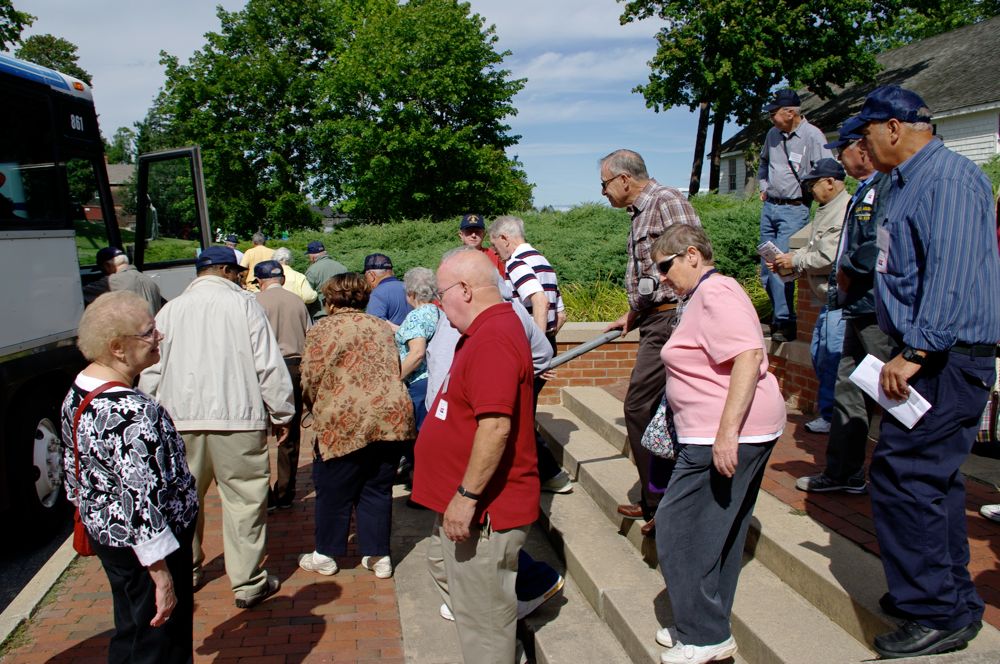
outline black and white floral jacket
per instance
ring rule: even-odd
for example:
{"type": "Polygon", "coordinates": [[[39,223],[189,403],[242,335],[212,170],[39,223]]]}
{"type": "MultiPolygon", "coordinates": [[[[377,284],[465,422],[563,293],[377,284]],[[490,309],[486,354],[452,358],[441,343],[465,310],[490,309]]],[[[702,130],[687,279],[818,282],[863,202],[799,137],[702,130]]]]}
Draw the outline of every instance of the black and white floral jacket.
{"type": "Polygon", "coordinates": [[[116,386],[95,397],[81,415],[77,433],[80,462],[80,481],[76,476],[73,441],[73,421],[76,410],[88,392],[101,385],[103,381],[79,374],[63,402],[61,413],[65,483],[68,498],[79,507],[82,521],[91,537],[100,544],[112,547],[131,547],[142,564],[148,566],[180,547],[173,534],[191,525],[197,517],[198,497],[194,479],[187,465],[184,443],[166,410],[145,393],[116,386]]]}

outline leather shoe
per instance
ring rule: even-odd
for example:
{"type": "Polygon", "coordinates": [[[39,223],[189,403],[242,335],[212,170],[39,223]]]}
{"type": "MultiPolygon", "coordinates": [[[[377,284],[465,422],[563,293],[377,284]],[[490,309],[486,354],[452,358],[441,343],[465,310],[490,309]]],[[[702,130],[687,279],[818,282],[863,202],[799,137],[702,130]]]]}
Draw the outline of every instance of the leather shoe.
{"type": "Polygon", "coordinates": [[[638,504],[620,504],[617,508],[617,513],[626,518],[634,520],[642,519],[644,516],[642,506],[638,504]]]}
{"type": "Polygon", "coordinates": [[[911,620],[906,620],[899,625],[897,630],[877,636],[874,640],[874,648],[882,658],[903,658],[943,653],[961,649],[978,633],[975,622],[958,629],[948,630],[940,630],[924,626],[911,620]]]}
{"type": "Polygon", "coordinates": [[[646,522],[640,529],[640,532],[643,537],[651,537],[655,536],[655,517],[646,522]]]}

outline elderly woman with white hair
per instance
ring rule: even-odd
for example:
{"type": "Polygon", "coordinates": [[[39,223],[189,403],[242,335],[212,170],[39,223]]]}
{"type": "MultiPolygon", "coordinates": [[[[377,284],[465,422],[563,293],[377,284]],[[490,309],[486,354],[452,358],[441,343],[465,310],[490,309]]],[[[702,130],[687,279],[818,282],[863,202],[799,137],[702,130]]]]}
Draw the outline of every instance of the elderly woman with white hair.
{"type": "MultiPolygon", "coordinates": [[[[427,388],[428,369],[425,359],[427,345],[433,336],[442,312],[434,302],[437,296],[435,275],[432,270],[422,267],[415,267],[407,271],[404,277],[407,301],[414,308],[407,315],[395,334],[395,342],[400,355],[401,367],[401,377],[406,385],[414,405],[415,422],[418,433],[426,413],[425,400],[427,388]]],[[[412,451],[408,456],[412,462],[412,451]]]]}
{"type": "Polygon", "coordinates": [[[272,259],[281,263],[283,268],[285,281],[283,287],[301,298],[306,305],[311,305],[317,301],[318,295],[317,291],[312,288],[304,274],[297,271],[290,265],[292,254],[291,250],[285,247],[280,247],[274,251],[272,259]]]}
{"type": "Polygon", "coordinates": [[[90,363],[78,374],[63,403],[61,414],[67,496],[78,507],[82,523],[107,575],[112,592],[115,632],[111,637],[108,658],[110,662],[190,662],[192,658],[193,590],[191,582],[193,533],[198,512],[198,494],[186,460],[184,443],[167,412],[152,398],[132,387],[139,372],[159,361],[161,336],[145,300],[128,290],[102,294],[83,312],[78,331],[78,348],[90,363]]]}

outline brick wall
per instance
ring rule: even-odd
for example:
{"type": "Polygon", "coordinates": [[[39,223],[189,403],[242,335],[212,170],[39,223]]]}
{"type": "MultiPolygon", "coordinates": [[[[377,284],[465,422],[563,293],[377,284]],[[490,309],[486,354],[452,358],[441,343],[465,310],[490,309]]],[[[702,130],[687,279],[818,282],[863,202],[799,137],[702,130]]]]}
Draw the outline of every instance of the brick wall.
{"type": "MultiPolygon", "coordinates": [[[[820,308],[813,298],[807,286],[797,289],[797,341],[781,344],[770,343],[767,339],[770,370],[777,377],[780,389],[790,407],[806,412],[814,412],[818,384],[811,362],[809,347],[812,331],[820,308]]],[[[605,386],[627,381],[634,365],[638,341],[638,332],[632,332],[624,338],[620,338],[587,353],[558,368],[556,379],[549,382],[540,394],[539,404],[559,404],[559,390],[565,386],[605,386]]],[[[567,323],[557,337],[557,354],[562,353],[603,333],[606,323],[567,323]]]]}

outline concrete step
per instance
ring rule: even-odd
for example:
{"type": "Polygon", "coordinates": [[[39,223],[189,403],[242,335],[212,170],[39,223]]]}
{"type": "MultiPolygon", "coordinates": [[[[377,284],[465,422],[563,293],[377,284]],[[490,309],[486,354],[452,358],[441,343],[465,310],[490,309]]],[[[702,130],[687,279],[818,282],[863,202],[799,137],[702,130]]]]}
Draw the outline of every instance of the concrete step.
{"type": "MultiPolygon", "coordinates": [[[[796,593],[866,648],[876,634],[890,630],[896,623],[880,611],[877,600],[886,590],[881,564],[877,557],[762,491],[759,496],[748,540],[748,550],[755,560],[775,574],[796,593]]],[[[638,550],[647,564],[656,566],[655,547],[638,532],[641,523],[624,520],[615,511],[615,504],[638,497],[637,474],[629,461],[626,468],[606,450],[619,448],[619,437],[624,435],[621,402],[600,388],[563,388],[564,406],[539,407],[539,423],[556,457],[590,496],[608,521],[638,550]],[[602,447],[599,441],[603,436],[602,431],[616,438],[602,447]]],[[[981,633],[962,656],[977,657],[979,653],[1000,653],[1000,631],[986,624],[981,633]]]]}

